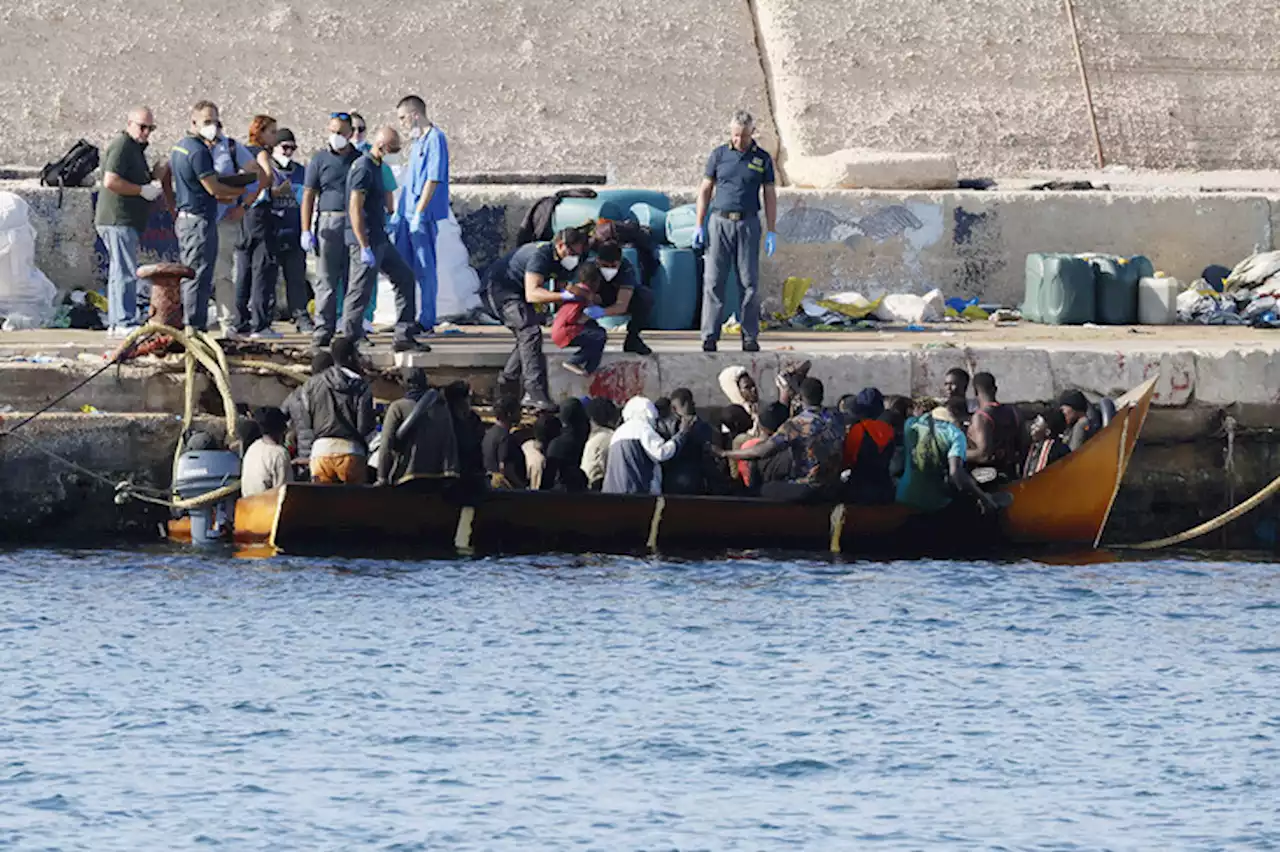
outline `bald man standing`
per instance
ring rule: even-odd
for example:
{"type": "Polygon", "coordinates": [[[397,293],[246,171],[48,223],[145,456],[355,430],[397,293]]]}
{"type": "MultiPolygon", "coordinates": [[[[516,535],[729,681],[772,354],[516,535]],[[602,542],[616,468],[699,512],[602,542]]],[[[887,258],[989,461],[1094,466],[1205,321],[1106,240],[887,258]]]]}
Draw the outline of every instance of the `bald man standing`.
{"type": "Polygon", "coordinates": [[[144,106],[130,110],[126,128],[109,143],[102,166],[103,179],[95,214],[95,225],[109,256],[108,289],[108,317],[109,335],[124,336],[143,322],[137,307],[137,258],[141,234],[145,230],[150,213],[150,206],[162,193],[160,183],[154,179],[144,154],[156,125],[152,111],[144,106]]]}

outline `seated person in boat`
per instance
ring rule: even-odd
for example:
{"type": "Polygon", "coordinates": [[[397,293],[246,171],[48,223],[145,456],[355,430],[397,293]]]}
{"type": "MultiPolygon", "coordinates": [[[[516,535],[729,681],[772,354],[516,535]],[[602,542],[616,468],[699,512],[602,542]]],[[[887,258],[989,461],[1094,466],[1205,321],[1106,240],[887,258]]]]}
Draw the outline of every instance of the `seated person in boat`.
{"type": "Polygon", "coordinates": [[[367,457],[369,437],[375,432],[376,424],[370,386],[363,376],[355,356],[354,343],[347,337],[337,337],[331,345],[334,366],[307,381],[301,411],[303,420],[298,429],[311,431],[314,435],[310,459],[312,481],[322,483],[364,484],[368,479],[367,457]]]}
{"type": "Polygon", "coordinates": [[[458,466],[460,477],[470,482],[485,478],[484,456],[482,447],[485,430],[483,422],[472,406],[471,388],[465,380],[457,380],[446,386],[444,390],[445,400],[449,407],[458,448],[458,466]]]}
{"type": "Polygon", "coordinates": [[[966,437],[968,442],[966,459],[969,469],[992,468],[997,482],[1010,482],[1019,478],[1025,453],[1021,418],[1014,406],[1000,403],[997,399],[997,386],[994,376],[988,372],[980,372],[973,376],[973,387],[977,396],[978,408],[972,413],[966,437]]]}
{"type": "Polygon", "coordinates": [[[722,370],[718,377],[718,383],[730,404],[741,406],[751,418],[751,426],[748,431],[748,437],[759,437],[759,420],[761,412],[761,403],[758,385],[748,371],[743,366],[732,366],[722,370]]]}
{"type": "Polygon", "coordinates": [[[248,447],[243,456],[241,478],[241,495],[246,497],[265,492],[293,481],[292,467],[289,452],[285,445],[285,437],[288,427],[287,417],[281,409],[274,407],[262,407],[255,412],[254,418],[261,430],[261,436],[248,447]]]}
{"type": "MultiPolygon", "coordinates": [[[[309,462],[314,436],[309,427],[306,432],[299,426],[304,419],[303,412],[306,396],[306,382],[292,391],[285,399],[281,406],[290,421],[291,442],[294,450],[294,465],[305,469],[309,462]]],[[[313,354],[309,380],[317,377],[333,365],[333,359],[329,351],[321,349],[313,354]]]]}
{"type": "Polygon", "coordinates": [[[884,403],[882,393],[877,388],[865,388],[856,395],[842,400],[842,412],[845,422],[850,424],[843,446],[842,459],[842,499],[848,502],[866,504],[885,504],[894,502],[896,490],[889,470],[895,450],[895,429],[881,419],[884,413],[884,403]]]}
{"type": "Polygon", "coordinates": [[[589,436],[583,451],[581,468],[590,490],[597,491],[601,489],[605,477],[608,453],[611,440],[620,418],[620,414],[616,405],[612,400],[602,397],[593,397],[588,401],[586,408],[591,424],[589,436]]]}
{"type": "Polygon", "coordinates": [[[548,459],[547,451],[551,443],[560,436],[562,429],[561,423],[557,415],[545,412],[536,417],[531,436],[521,444],[529,490],[553,490],[559,481],[559,467],[556,461],[548,459]]]}
{"type": "MultiPolygon", "coordinates": [[[[714,446],[724,450],[739,448],[753,436],[753,428],[758,425],[744,407],[735,404],[726,406],[709,408],[704,414],[704,418],[712,428],[714,446]]],[[[737,471],[740,462],[712,458],[715,469],[715,479],[728,489],[725,493],[731,493],[742,488],[742,479],[737,471]]]]}
{"type": "Polygon", "coordinates": [[[822,407],[824,388],[820,380],[808,376],[799,384],[800,411],[785,422],[768,440],[747,448],[736,450],[716,450],[717,454],[732,460],[762,460],[785,451],[791,459],[791,474],[787,482],[763,484],[760,493],[763,498],[790,501],[833,498],[839,482],[844,434],[838,416],[822,407]]]}
{"type": "Polygon", "coordinates": [[[949,505],[957,492],[967,492],[975,498],[984,512],[995,511],[998,507],[993,498],[982,489],[965,468],[967,440],[963,430],[957,424],[967,413],[963,397],[953,396],[944,406],[930,410],[931,400],[917,406],[917,416],[910,418],[904,427],[906,462],[903,476],[898,484],[897,502],[928,512],[941,510],[949,505]]]}
{"type": "Polygon", "coordinates": [[[903,475],[905,468],[904,433],[906,420],[912,415],[912,401],[909,397],[901,396],[893,396],[886,399],[885,410],[880,419],[894,428],[894,450],[890,465],[890,474],[896,481],[903,475]]]}
{"type": "MultiPolygon", "coordinates": [[[[748,494],[758,496],[765,483],[785,483],[790,479],[792,464],[791,456],[786,453],[776,453],[764,458],[750,461],[742,460],[728,460],[735,467],[737,476],[741,481],[748,494]]],[[[760,434],[749,438],[741,444],[741,449],[749,449],[770,439],[789,418],[789,407],[783,404],[776,402],[765,406],[759,417],[760,434]]]]}
{"type": "Polygon", "coordinates": [[[485,469],[489,475],[491,488],[523,490],[528,487],[528,482],[523,452],[516,431],[520,425],[521,413],[520,402],[513,396],[504,396],[497,400],[493,409],[495,422],[484,435],[482,442],[482,453],[485,469]]]}
{"type": "Polygon", "coordinates": [[[459,452],[452,414],[443,393],[429,387],[424,369],[414,367],[403,370],[404,396],[387,407],[381,434],[382,442],[378,457],[378,485],[387,485],[408,478],[457,478],[459,471],[459,452]]]}
{"type": "Polygon", "coordinates": [[[672,416],[681,424],[687,421],[691,423],[679,449],[671,459],[663,463],[663,493],[692,495],[716,493],[724,493],[728,490],[725,476],[719,475],[722,467],[711,454],[715,436],[711,426],[698,414],[692,392],[687,388],[678,388],[670,394],[672,416]]]}
{"type": "Polygon", "coordinates": [[[970,375],[966,370],[959,368],[953,368],[945,374],[943,384],[943,397],[944,403],[954,398],[962,399],[965,405],[966,415],[962,422],[958,424],[962,429],[967,428],[970,414],[975,411],[977,406],[976,402],[968,396],[970,384],[970,375]]]}
{"type": "Polygon", "coordinates": [[[637,396],[627,402],[622,413],[622,423],[611,438],[602,488],[603,493],[620,494],[661,494],[663,483],[662,464],[675,456],[686,441],[694,424],[692,419],[682,419],[674,436],[665,439],[657,430],[659,415],[656,405],[646,398],[637,396]]]}
{"type": "Polygon", "coordinates": [[[1023,465],[1023,478],[1029,478],[1070,453],[1069,447],[1063,442],[1062,437],[1067,428],[1065,419],[1060,410],[1051,408],[1035,418],[1030,427],[1030,447],[1023,465]]]}
{"type": "Polygon", "coordinates": [[[558,414],[560,434],[549,442],[545,451],[548,459],[556,465],[556,476],[552,487],[569,492],[581,492],[587,490],[587,479],[581,468],[583,454],[590,435],[590,423],[583,400],[571,396],[561,402],[558,414]]]}
{"type": "Polygon", "coordinates": [[[1059,400],[1059,406],[1067,425],[1067,431],[1063,437],[1071,451],[1076,451],[1100,430],[1101,416],[1097,406],[1091,405],[1081,391],[1073,389],[1063,392],[1059,400]]]}

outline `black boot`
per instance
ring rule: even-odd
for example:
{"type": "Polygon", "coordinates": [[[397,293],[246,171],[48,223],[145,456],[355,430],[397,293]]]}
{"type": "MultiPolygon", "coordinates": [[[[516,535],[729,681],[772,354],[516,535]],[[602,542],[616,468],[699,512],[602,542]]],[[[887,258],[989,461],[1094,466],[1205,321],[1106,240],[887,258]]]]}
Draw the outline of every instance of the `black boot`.
{"type": "Polygon", "coordinates": [[[622,349],[625,352],[645,356],[652,355],[652,349],[640,338],[639,334],[626,336],[622,349]]]}

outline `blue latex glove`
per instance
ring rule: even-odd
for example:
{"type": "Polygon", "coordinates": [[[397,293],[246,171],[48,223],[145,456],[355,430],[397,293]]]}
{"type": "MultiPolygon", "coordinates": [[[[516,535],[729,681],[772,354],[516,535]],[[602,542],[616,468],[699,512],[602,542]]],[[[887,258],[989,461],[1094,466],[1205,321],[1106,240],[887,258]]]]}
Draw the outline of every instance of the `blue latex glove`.
{"type": "Polygon", "coordinates": [[[705,232],[703,226],[697,226],[695,229],[692,242],[692,248],[697,249],[701,249],[705,247],[705,232]]]}
{"type": "Polygon", "coordinates": [[[372,247],[361,248],[360,259],[363,264],[371,267],[376,265],[376,257],[372,247]]]}
{"type": "Polygon", "coordinates": [[[581,301],[578,296],[568,291],[562,291],[558,294],[562,303],[569,303],[577,302],[581,301]]]}
{"type": "Polygon", "coordinates": [[[303,251],[308,253],[314,251],[316,244],[316,240],[313,232],[309,231],[304,231],[301,235],[301,248],[303,251]]]}
{"type": "Polygon", "coordinates": [[[423,214],[415,210],[408,218],[409,228],[411,232],[420,232],[423,227],[423,214]]]}
{"type": "Polygon", "coordinates": [[[399,227],[401,220],[401,215],[397,212],[392,214],[386,222],[386,228],[389,233],[393,231],[399,227]]]}
{"type": "Polygon", "coordinates": [[[606,315],[606,310],[603,306],[593,305],[586,308],[584,312],[591,320],[598,320],[602,318],[606,315]]]}
{"type": "Polygon", "coordinates": [[[765,241],[765,250],[766,256],[771,257],[775,254],[777,246],[777,234],[771,231],[766,234],[765,241]]]}

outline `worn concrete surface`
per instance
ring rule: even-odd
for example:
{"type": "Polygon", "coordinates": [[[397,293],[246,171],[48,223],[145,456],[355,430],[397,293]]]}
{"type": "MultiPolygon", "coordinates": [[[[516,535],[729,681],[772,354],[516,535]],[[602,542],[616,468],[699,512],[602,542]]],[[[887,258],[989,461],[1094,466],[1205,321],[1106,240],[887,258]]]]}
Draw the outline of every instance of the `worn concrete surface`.
{"type": "MultiPolygon", "coordinates": [[[[1208,264],[1233,265],[1258,247],[1272,249],[1280,214],[1280,193],[1166,191],[1100,192],[968,191],[909,192],[787,189],[779,192],[778,253],[761,261],[762,293],[767,311],[779,309],[782,283],[788,277],[810,277],[819,289],[923,293],[937,286],[948,296],[978,296],[985,301],[1017,306],[1023,299],[1025,256],[1037,250],[1149,255],[1158,269],[1185,281],[1193,281],[1208,264]]],[[[95,253],[89,189],[68,191],[61,211],[56,208],[56,190],[0,182],[0,189],[16,189],[33,206],[39,238],[37,262],[61,289],[92,285],[106,265],[95,253]]],[[[527,210],[540,198],[557,190],[554,186],[455,186],[453,206],[474,266],[483,269],[510,247],[527,210]]],[[[665,188],[675,205],[693,201],[693,189],[689,186],[665,188]]]]}
{"type": "Polygon", "coordinates": [[[467,0],[456,3],[402,3],[372,0],[356,8],[337,0],[290,0],[269,4],[232,0],[206,5],[139,0],[125,5],[110,2],[2,4],[0,12],[8,59],[0,73],[0,112],[7,117],[4,160],[39,165],[60,155],[79,137],[101,142],[120,129],[129,106],[140,101],[153,106],[160,126],[152,148],[163,152],[187,126],[190,104],[205,97],[220,104],[229,132],[242,138],[254,113],[269,113],[297,132],[303,151],[321,146],[327,117],[332,110],[358,110],[372,125],[394,119],[396,101],[408,93],[422,94],[434,119],[449,136],[454,171],[612,172],[619,181],[696,181],[708,149],[723,138],[732,110],[745,107],[761,117],[762,130],[772,127],[749,7],[738,0],[711,0],[693,8],[676,0],[630,5],[589,0],[570,3],[467,0]]]}
{"type": "MultiPolygon", "coordinates": [[[[722,352],[703,354],[695,332],[652,332],[646,335],[656,354],[646,358],[620,353],[621,332],[614,332],[601,371],[585,380],[560,368],[566,352],[546,343],[554,396],[593,394],[623,399],[641,392],[652,396],[685,385],[702,401],[721,401],[716,377],[723,367],[743,363],[767,386],[784,364],[805,359],[813,360],[812,374],[824,380],[832,397],[874,384],[887,394],[931,395],[939,393],[943,375],[952,367],[995,373],[1006,401],[1036,403],[1051,400],[1068,388],[1078,388],[1093,396],[1117,395],[1152,377],[1158,377],[1156,405],[1162,408],[1255,406],[1274,417],[1280,409],[1280,334],[1249,329],[1192,327],[1062,328],[1026,325],[1004,329],[978,323],[939,325],[927,332],[887,331],[832,333],[774,331],[762,336],[763,351],[749,356],[737,350],[732,335],[722,341],[722,352]]],[[[104,335],[90,332],[37,331],[0,333],[0,405],[19,411],[41,407],[93,370],[109,347],[104,335]]],[[[386,335],[377,336],[370,352],[373,364],[386,370],[412,363],[426,368],[440,381],[459,376],[475,379],[477,391],[487,395],[511,348],[511,335],[499,327],[467,327],[466,334],[437,337],[431,354],[393,355],[386,335]]],[[[73,411],[87,402],[104,411],[181,411],[181,375],[141,366],[109,370],[63,405],[73,411]]],[[[276,404],[288,392],[289,384],[272,375],[236,374],[232,389],[238,399],[253,404],[276,404]]],[[[281,356],[304,358],[307,339],[290,333],[277,348],[281,356]]]]}

